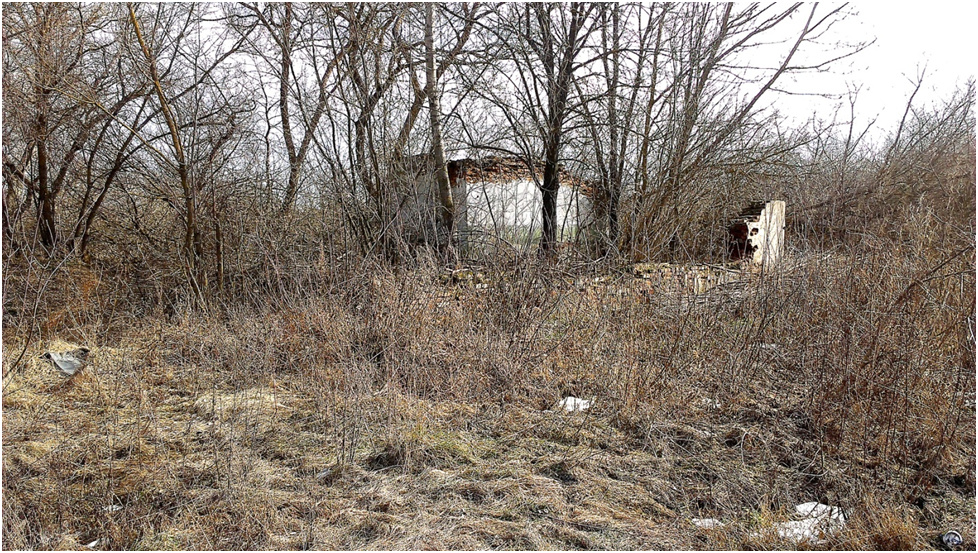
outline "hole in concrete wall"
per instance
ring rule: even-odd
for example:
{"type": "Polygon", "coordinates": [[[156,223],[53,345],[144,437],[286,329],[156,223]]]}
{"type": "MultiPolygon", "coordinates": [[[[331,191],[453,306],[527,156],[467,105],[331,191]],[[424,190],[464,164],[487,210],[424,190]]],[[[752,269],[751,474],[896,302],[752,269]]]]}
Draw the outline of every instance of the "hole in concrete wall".
{"type": "Polygon", "coordinates": [[[753,242],[752,238],[760,234],[758,226],[761,222],[762,215],[767,207],[778,202],[752,201],[728,224],[728,256],[731,261],[746,260],[753,260],[754,255],[758,248],[753,242]]]}
{"type": "Polygon", "coordinates": [[[735,261],[743,259],[748,259],[752,257],[754,248],[749,241],[749,230],[746,221],[735,221],[728,229],[729,234],[728,249],[728,256],[730,260],[735,261]]]}

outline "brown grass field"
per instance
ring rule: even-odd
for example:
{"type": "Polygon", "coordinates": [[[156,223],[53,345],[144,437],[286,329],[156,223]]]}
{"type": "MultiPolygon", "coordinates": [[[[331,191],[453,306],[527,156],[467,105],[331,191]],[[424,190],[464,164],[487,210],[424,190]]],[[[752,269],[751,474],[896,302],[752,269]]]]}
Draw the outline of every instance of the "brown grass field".
{"type": "Polygon", "coordinates": [[[430,265],[398,270],[379,264],[319,276],[316,291],[251,308],[137,315],[107,304],[112,283],[80,265],[64,268],[36,309],[40,340],[5,319],[3,342],[3,547],[19,549],[229,549],[927,549],[939,547],[941,533],[955,528],[964,538],[963,549],[975,547],[975,381],[973,327],[960,317],[974,306],[974,253],[914,255],[881,248],[877,251],[790,256],[780,272],[692,296],[612,269],[496,268],[479,280],[446,278],[430,265]],[[816,544],[779,538],[776,525],[793,517],[793,506],[810,500],[844,508],[849,523],[816,544]],[[91,365],[69,381],[37,358],[46,350],[62,351],[80,344],[92,347],[91,365]],[[568,414],[555,406],[567,394],[595,400],[589,411],[568,414]],[[701,530],[692,518],[717,518],[724,527],[701,530]]]}

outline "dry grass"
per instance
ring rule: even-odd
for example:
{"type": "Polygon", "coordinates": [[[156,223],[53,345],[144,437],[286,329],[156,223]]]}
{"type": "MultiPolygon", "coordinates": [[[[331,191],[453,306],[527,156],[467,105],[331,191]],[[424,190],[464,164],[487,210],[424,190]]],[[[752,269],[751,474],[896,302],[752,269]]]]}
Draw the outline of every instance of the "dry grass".
{"type": "Polygon", "coordinates": [[[683,301],[624,274],[584,287],[593,276],[571,276],[555,270],[491,272],[487,288],[442,283],[436,271],[372,269],[328,291],[255,309],[236,308],[217,314],[156,315],[124,326],[97,321],[59,327],[64,336],[98,336],[89,369],[67,382],[36,359],[45,350],[72,347],[50,336],[24,344],[17,332],[4,332],[3,520],[5,548],[74,549],[98,539],[96,549],[685,549],[796,548],[770,530],[799,503],[813,500],[844,507],[851,523],[824,545],[833,548],[930,548],[941,532],[957,528],[970,548],[975,542],[974,349],[958,319],[974,294],[974,251],[944,266],[953,277],[929,280],[927,270],[942,260],[923,257],[895,265],[895,257],[795,257],[784,275],[748,283],[736,295],[721,291],[683,301]],[[567,394],[596,399],[594,409],[574,415],[553,408],[567,394]],[[710,516],[727,523],[721,530],[698,529],[690,520],[710,516]]]}

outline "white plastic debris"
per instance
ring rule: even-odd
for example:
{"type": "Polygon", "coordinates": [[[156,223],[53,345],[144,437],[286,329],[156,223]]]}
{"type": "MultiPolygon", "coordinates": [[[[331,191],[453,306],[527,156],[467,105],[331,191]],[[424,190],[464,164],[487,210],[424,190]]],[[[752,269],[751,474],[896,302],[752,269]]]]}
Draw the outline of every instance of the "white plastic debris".
{"type": "Polygon", "coordinates": [[[559,407],[569,412],[585,411],[591,407],[593,401],[577,398],[572,396],[568,396],[560,401],[558,404],[559,407]]]}
{"type": "Polygon", "coordinates": [[[798,521],[788,521],[779,523],[775,526],[779,537],[800,543],[807,541],[817,545],[823,541],[819,536],[818,525],[819,521],[816,519],[806,519],[798,521]]]}
{"type": "Polygon", "coordinates": [[[782,522],[774,525],[779,537],[800,543],[805,541],[816,545],[824,543],[826,539],[842,529],[846,522],[846,517],[841,508],[827,505],[816,502],[808,502],[796,506],[794,511],[805,518],[799,520],[782,522]]]}
{"type": "Polygon", "coordinates": [[[957,531],[949,531],[942,535],[942,541],[947,547],[952,548],[959,546],[963,543],[963,539],[961,535],[957,531]]]}
{"type": "Polygon", "coordinates": [[[706,408],[716,410],[721,408],[721,404],[717,399],[707,397],[703,397],[700,401],[701,405],[706,408]]]}
{"type": "Polygon", "coordinates": [[[691,520],[693,524],[700,528],[707,529],[714,529],[721,528],[725,526],[723,523],[716,519],[712,518],[704,518],[706,519],[693,518],[691,520]]]}
{"type": "Polygon", "coordinates": [[[121,510],[124,508],[120,505],[118,505],[112,504],[114,505],[110,505],[103,508],[103,511],[108,512],[116,512],[121,510]]]}
{"type": "Polygon", "coordinates": [[[796,506],[795,509],[798,514],[809,517],[814,517],[823,518],[828,517],[834,520],[845,522],[845,516],[841,508],[834,507],[816,502],[807,502],[796,506]]]}
{"type": "Polygon", "coordinates": [[[95,548],[98,544],[100,540],[98,539],[95,540],[85,545],[87,548],[91,549],[95,548]]]}

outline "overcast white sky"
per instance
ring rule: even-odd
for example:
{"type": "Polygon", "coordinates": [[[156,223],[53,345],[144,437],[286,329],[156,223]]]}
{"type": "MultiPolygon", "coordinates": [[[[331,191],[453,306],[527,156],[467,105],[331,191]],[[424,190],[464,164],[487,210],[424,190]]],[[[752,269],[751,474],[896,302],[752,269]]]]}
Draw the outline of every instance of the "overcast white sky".
{"type": "MultiPolygon", "coordinates": [[[[857,101],[856,118],[864,124],[878,116],[876,137],[883,132],[895,129],[913,87],[911,80],[926,66],[923,86],[915,99],[915,105],[924,106],[950,97],[958,83],[963,84],[974,75],[978,51],[975,28],[978,11],[974,2],[878,2],[858,1],[849,4],[858,14],[839,25],[836,36],[852,42],[877,38],[876,43],[863,52],[841,64],[831,73],[810,76],[803,89],[813,86],[827,93],[845,93],[848,84],[861,87],[857,101]]],[[[816,111],[824,118],[831,113],[834,102],[809,97],[778,100],[776,104],[781,111],[803,120],[816,111]]]]}

